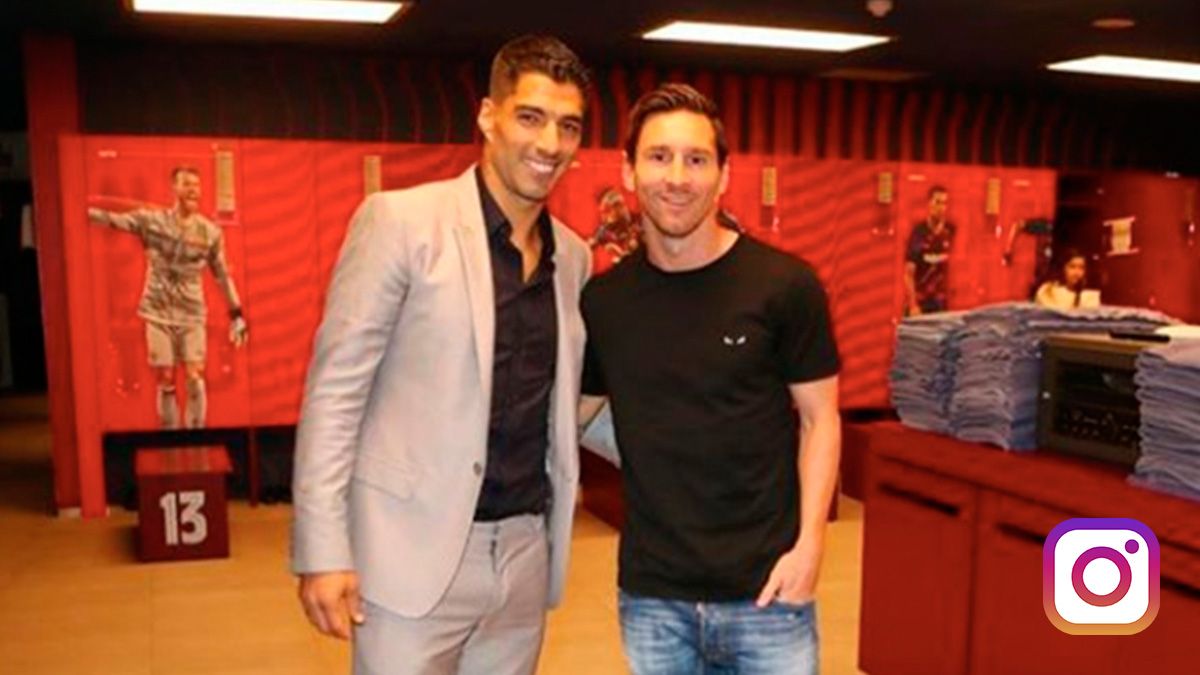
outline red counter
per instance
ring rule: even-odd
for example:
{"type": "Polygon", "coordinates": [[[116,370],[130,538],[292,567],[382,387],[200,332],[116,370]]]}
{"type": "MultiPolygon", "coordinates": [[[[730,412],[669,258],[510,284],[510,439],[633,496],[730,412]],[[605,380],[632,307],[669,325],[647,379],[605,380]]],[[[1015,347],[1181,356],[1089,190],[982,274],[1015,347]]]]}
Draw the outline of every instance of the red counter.
{"type": "Polygon", "coordinates": [[[1200,621],[1200,504],[1129,485],[1118,467],[1044,453],[1012,453],[886,423],[847,426],[844,442],[867,457],[865,498],[860,668],[873,675],[897,673],[945,674],[1038,673],[1195,673],[1200,669],[1191,643],[1200,621]],[[1043,542],[1056,524],[1072,517],[1118,517],[1138,519],[1153,530],[1161,545],[1161,600],[1156,620],[1143,632],[1129,636],[1079,636],[1062,633],[1049,622],[1042,605],[1043,542]]]}

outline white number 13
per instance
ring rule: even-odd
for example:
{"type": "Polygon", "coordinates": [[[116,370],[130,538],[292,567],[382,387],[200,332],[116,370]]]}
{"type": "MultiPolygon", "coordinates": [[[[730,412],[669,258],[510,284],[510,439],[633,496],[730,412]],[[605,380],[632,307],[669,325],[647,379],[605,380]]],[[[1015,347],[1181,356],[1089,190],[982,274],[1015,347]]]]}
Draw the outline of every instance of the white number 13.
{"type": "Polygon", "coordinates": [[[160,497],[159,504],[164,513],[166,545],[170,546],[199,544],[207,538],[207,520],[204,514],[200,512],[205,503],[205,493],[201,491],[182,491],[177,493],[169,492],[160,497]],[[182,514],[178,508],[182,504],[182,514]]]}

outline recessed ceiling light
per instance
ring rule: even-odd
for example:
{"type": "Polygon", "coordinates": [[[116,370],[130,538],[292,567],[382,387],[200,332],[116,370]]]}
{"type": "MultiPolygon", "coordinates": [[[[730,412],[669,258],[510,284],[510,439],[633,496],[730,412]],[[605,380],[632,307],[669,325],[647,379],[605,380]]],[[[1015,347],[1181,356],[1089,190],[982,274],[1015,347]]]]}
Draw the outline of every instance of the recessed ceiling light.
{"type": "Polygon", "coordinates": [[[1050,64],[1046,67],[1051,70],[1092,74],[1190,82],[1200,82],[1200,63],[1105,55],[1096,56],[1050,64]]]}
{"type": "Polygon", "coordinates": [[[804,50],[844,52],[888,42],[891,38],[873,35],[715,23],[677,21],[644,34],[643,39],[761,47],[769,47],[804,50]]]}
{"type": "Polygon", "coordinates": [[[132,0],[133,9],[138,12],[221,16],[228,17],[327,21],[382,24],[390,20],[405,3],[368,0],[132,0]]]}
{"type": "Polygon", "coordinates": [[[1119,30],[1131,28],[1135,26],[1135,21],[1129,18],[1121,17],[1107,17],[1094,20],[1092,23],[1093,27],[1109,30],[1119,30]]]}

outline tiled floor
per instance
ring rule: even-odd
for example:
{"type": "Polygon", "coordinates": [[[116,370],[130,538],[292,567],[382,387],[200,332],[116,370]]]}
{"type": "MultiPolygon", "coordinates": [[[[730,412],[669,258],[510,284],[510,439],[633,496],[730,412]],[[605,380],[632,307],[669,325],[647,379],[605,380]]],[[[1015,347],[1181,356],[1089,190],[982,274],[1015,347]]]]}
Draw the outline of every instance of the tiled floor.
{"type": "MultiPolygon", "coordinates": [[[[349,672],[347,645],[321,637],[308,627],[295,599],[294,583],[286,567],[288,509],[285,505],[250,508],[240,501],[230,505],[231,557],[225,560],[144,565],[135,561],[132,543],[136,516],[117,508],[108,519],[86,521],[51,517],[52,490],[44,400],[0,398],[0,673],[96,675],[221,673],[313,675],[349,672]]],[[[577,516],[566,604],[551,614],[539,672],[554,675],[626,673],[620,647],[615,604],[616,532],[583,510],[577,516]]],[[[857,502],[842,500],[840,520],[832,524],[818,598],[824,674],[855,673],[859,597],[861,510],[857,502]]]]}

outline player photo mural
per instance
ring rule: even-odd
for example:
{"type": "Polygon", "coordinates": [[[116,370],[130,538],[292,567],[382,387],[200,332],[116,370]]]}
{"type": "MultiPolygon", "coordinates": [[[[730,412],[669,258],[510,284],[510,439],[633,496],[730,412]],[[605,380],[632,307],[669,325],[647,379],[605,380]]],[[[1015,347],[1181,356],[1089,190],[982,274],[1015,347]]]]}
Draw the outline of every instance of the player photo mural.
{"type": "MultiPolygon", "coordinates": [[[[597,199],[597,210],[599,218],[599,225],[588,240],[596,260],[596,273],[602,273],[633,253],[640,247],[642,234],[638,215],[631,210],[623,194],[616,186],[606,186],[599,191],[597,199]]],[[[740,233],[745,233],[745,229],[733,212],[726,208],[720,208],[717,214],[718,225],[740,233]]]]}
{"type": "MultiPolygon", "coordinates": [[[[88,207],[89,221],[139,237],[144,250],[145,278],[137,313],[144,322],[148,361],[155,374],[157,411],[160,426],[165,429],[205,427],[207,400],[205,384],[207,306],[203,290],[203,272],[209,268],[225,299],[229,316],[229,340],[237,348],[244,346],[248,339],[248,327],[226,258],[223,230],[200,212],[201,180],[197,168],[178,165],[168,176],[175,199],[169,207],[133,201],[126,210],[88,207]],[[176,389],[177,376],[182,368],[185,384],[185,404],[181,421],[176,389]]],[[[110,198],[100,198],[107,206],[129,201],[110,198]]]]}
{"type": "Polygon", "coordinates": [[[600,249],[610,257],[612,264],[618,263],[639,247],[641,234],[637,219],[631,212],[621,191],[615,187],[605,187],[599,194],[597,202],[600,224],[588,242],[595,249],[600,249]]]}
{"type": "Polygon", "coordinates": [[[905,293],[905,313],[909,316],[945,311],[948,307],[948,269],[956,228],[947,218],[949,191],[945,186],[935,185],[928,189],[928,205],[926,218],[913,227],[905,249],[904,289],[905,293]]]}

